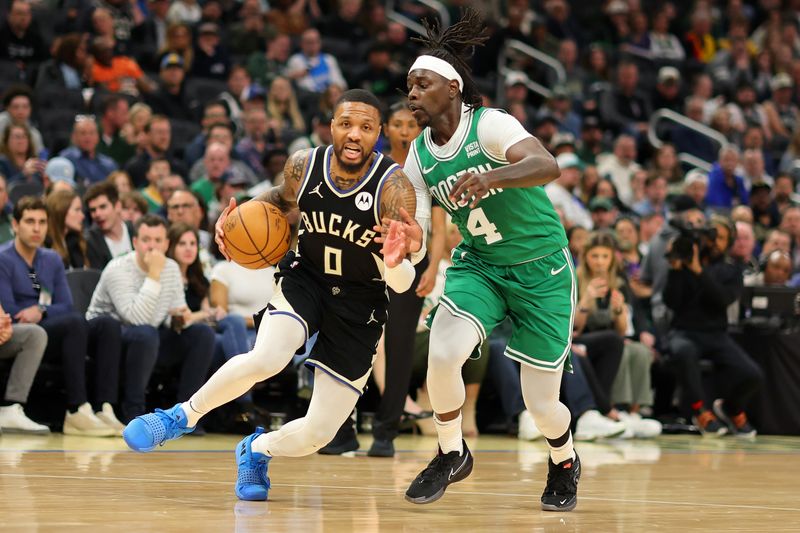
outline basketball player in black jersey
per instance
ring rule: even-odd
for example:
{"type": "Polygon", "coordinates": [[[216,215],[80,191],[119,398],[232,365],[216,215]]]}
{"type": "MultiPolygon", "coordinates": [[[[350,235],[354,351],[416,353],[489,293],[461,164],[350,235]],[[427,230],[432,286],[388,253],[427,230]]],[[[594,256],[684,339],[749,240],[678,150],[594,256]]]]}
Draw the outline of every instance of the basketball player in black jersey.
{"type": "MultiPolygon", "coordinates": [[[[417,197],[428,192],[415,189],[395,162],[373,150],[380,132],[379,101],[370,93],[359,89],[345,92],[336,104],[332,125],[333,145],[294,153],[285,165],[284,182],[256,199],[276,204],[285,214],[299,214],[297,256],[287,256],[282,263],[275,292],[262,319],[254,349],[228,360],[188,402],[134,419],[122,433],[130,448],[144,452],[193,430],[199,418],[214,408],[236,398],[258,383],[280,372],[314,332],[320,333],[308,363],[315,369],[314,390],[306,416],[286,424],[279,430],[264,434],[262,427],[239,443],[236,449],[238,472],[235,493],[243,500],[266,500],[270,484],[266,467],[273,456],[307,456],[329,442],[353,409],[366,384],[386,316],[386,284],[399,293],[409,289],[415,274],[413,264],[424,256],[421,227],[427,225],[424,213],[421,226],[413,221],[417,197]]],[[[216,224],[216,239],[223,254],[222,224],[235,203],[233,199],[216,224]]]]}

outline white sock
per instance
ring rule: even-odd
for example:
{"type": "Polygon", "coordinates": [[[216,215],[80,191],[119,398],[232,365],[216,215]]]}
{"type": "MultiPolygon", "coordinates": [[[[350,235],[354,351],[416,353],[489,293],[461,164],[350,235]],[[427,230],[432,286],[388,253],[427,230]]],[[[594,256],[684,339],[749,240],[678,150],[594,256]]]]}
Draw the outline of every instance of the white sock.
{"type": "Polygon", "coordinates": [[[557,465],[566,460],[573,459],[575,458],[572,435],[571,430],[567,442],[563,445],[557,448],[550,446],[550,455],[553,463],[557,465]]]}
{"type": "Polygon", "coordinates": [[[190,398],[190,400],[181,404],[181,408],[184,412],[187,418],[187,427],[193,427],[199,422],[200,418],[207,413],[199,411],[190,398]]]}
{"type": "Polygon", "coordinates": [[[444,454],[454,451],[458,451],[460,456],[463,452],[462,429],[461,430],[462,418],[461,412],[455,419],[447,421],[441,421],[437,414],[433,417],[438,436],[439,446],[444,454]]]}

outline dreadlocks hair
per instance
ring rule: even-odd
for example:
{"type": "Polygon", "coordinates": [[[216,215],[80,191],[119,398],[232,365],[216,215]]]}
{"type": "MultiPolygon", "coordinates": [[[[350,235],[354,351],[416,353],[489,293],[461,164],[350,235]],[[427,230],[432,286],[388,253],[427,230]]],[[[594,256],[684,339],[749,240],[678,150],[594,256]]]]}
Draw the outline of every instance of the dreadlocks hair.
{"type": "Polygon", "coordinates": [[[463,83],[462,98],[463,103],[470,109],[476,109],[482,106],[482,96],[476,84],[471,75],[471,70],[467,62],[474,53],[474,47],[482,45],[489,37],[485,32],[485,27],[483,18],[479,12],[473,8],[469,7],[462,11],[461,20],[447,28],[443,29],[438,21],[430,22],[426,19],[422,19],[422,24],[426,31],[426,37],[415,37],[411,40],[421,43],[425,47],[427,55],[439,58],[451,64],[462,78],[463,83]]]}

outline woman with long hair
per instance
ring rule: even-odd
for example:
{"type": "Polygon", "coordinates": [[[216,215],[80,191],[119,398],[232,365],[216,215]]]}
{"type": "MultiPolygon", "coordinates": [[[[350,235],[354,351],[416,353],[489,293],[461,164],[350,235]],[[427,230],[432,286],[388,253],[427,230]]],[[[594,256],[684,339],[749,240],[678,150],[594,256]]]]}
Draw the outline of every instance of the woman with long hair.
{"type": "Polygon", "coordinates": [[[298,104],[296,95],[288,79],[284,77],[278,76],[272,82],[270,86],[266,106],[272,129],[281,135],[281,140],[286,144],[306,131],[305,123],[298,104]]]}
{"type": "Polygon", "coordinates": [[[66,269],[90,267],[86,251],[87,245],[83,233],[83,222],[85,217],[80,196],[76,192],[69,190],[58,190],[48,195],[45,199],[45,203],[48,216],[47,241],[47,246],[59,254],[66,269]]]}
{"type": "Polygon", "coordinates": [[[12,124],[6,128],[0,141],[0,172],[6,177],[9,184],[18,181],[31,181],[36,180],[41,181],[42,173],[45,166],[45,162],[36,157],[32,135],[28,127],[21,125],[12,124]]]}
{"type": "Polygon", "coordinates": [[[183,60],[183,67],[186,72],[190,72],[193,59],[193,54],[192,35],[190,26],[184,23],[171,23],[166,30],[166,37],[164,46],[158,53],[159,63],[164,56],[170,53],[175,53],[181,56],[183,60]]]}
{"type": "MultiPolygon", "coordinates": [[[[591,364],[586,374],[598,405],[605,414],[613,419],[623,421],[628,428],[622,437],[651,438],[661,433],[661,426],[658,422],[641,418],[639,411],[641,407],[652,405],[653,401],[650,373],[654,353],[652,347],[626,338],[636,332],[629,303],[633,297],[617,266],[617,243],[610,232],[597,232],[591,236],[584,249],[584,260],[577,269],[579,302],[574,324],[578,336],[574,342],[587,345],[587,355],[591,364]],[[590,342],[606,336],[604,346],[593,349],[590,342]]],[[[642,331],[642,340],[654,340],[650,332],[642,331]]]]}
{"type": "Polygon", "coordinates": [[[682,192],[684,173],[682,172],[676,149],[674,145],[670,143],[664,143],[656,152],[650,170],[650,174],[666,178],[671,195],[672,194],[679,194],[682,192]]]}

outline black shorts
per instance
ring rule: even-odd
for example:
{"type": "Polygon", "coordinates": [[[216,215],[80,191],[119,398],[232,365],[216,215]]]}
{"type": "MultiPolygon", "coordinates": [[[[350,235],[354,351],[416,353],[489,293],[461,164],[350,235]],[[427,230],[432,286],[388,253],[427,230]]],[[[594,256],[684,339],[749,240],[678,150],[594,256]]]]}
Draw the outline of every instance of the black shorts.
{"type": "Polygon", "coordinates": [[[281,268],[276,289],[267,309],[269,314],[286,314],[295,318],[304,326],[307,341],[315,332],[319,334],[306,364],[323,371],[352,388],[359,394],[363,392],[373,364],[377,347],[387,315],[388,299],[385,288],[369,288],[349,286],[345,284],[331,285],[297,261],[293,268],[281,268]]]}

